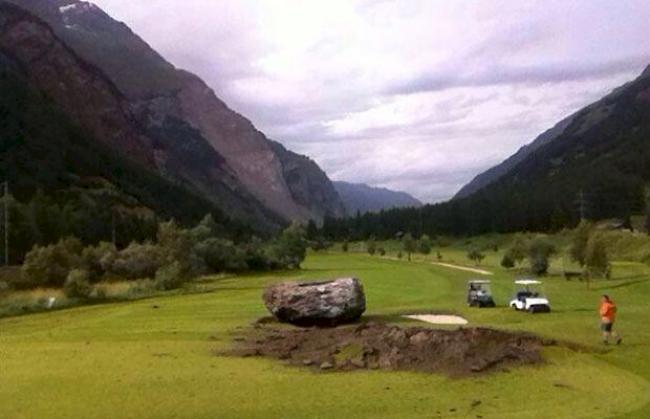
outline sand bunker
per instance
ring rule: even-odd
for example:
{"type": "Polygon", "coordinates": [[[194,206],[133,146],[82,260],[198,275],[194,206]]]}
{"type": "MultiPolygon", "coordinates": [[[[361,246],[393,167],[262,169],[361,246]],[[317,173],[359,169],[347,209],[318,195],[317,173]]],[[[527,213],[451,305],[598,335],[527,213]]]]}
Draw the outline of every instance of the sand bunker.
{"type": "Polygon", "coordinates": [[[235,348],[227,354],[241,356],[261,356],[283,360],[291,365],[306,367],[318,370],[348,371],[360,369],[375,369],[436,372],[457,376],[502,369],[507,366],[541,363],[541,349],[543,342],[535,336],[481,328],[465,328],[451,331],[417,327],[405,328],[374,322],[356,325],[342,326],[335,328],[287,328],[272,324],[257,324],[256,328],[235,339],[235,348]]]}
{"type": "Polygon", "coordinates": [[[424,314],[420,315],[406,315],[402,317],[421,321],[437,325],[464,325],[468,324],[468,321],[462,317],[454,315],[443,315],[424,314]]]}

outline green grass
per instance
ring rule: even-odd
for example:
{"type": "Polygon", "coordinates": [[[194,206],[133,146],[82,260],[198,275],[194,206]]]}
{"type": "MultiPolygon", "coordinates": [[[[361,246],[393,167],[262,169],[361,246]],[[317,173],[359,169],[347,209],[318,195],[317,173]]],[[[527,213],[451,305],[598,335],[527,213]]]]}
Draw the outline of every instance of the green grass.
{"type": "MultiPolygon", "coordinates": [[[[501,308],[490,310],[469,309],[464,305],[465,281],[475,275],[422,262],[405,262],[374,258],[361,254],[311,254],[300,273],[213,279],[205,294],[175,295],[130,302],[85,307],[0,320],[0,417],[15,418],[343,418],[404,418],[408,417],[449,418],[645,418],[650,417],[650,309],[650,272],[644,264],[616,263],[613,281],[594,283],[589,291],[584,284],[550,277],[545,285],[555,311],[547,315],[530,315],[501,308]],[[318,373],[266,359],[225,357],[217,354],[231,345],[233,334],[266,313],[260,298],[263,288],[270,283],[289,278],[327,278],[352,274],[362,279],[367,293],[368,314],[411,324],[418,324],[395,317],[399,313],[430,310],[455,312],[467,317],[472,324],[527,331],[592,347],[594,352],[578,353],[556,347],[545,351],[545,365],[513,369],[508,372],[458,379],[438,375],[377,371],[346,373],[318,373]],[[598,319],[595,312],[600,293],[609,292],[620,305],[620,329],[625,338],[625,345],[604,350],[599,344],[598,319]]],[[[494,271],[494,292],[498,303],[504,304],[512,292],[512,274],[496,268],[497,255],[483,264],[494,271]]]]}

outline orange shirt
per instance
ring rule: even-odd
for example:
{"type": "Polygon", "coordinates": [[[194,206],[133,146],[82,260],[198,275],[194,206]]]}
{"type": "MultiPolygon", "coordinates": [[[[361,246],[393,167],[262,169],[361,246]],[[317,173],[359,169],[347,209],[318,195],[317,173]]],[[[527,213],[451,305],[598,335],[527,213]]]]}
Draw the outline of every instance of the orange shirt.
{"type": "Polygon", "coordinates": [[[605,302],[601,303],[600,309],[600,313],[601,317],[604,321],[612,322],[614,321],[616,317],[616,313],[617,309],[615,304],[614,303],[610,301],[611,302],[605,302]]]}

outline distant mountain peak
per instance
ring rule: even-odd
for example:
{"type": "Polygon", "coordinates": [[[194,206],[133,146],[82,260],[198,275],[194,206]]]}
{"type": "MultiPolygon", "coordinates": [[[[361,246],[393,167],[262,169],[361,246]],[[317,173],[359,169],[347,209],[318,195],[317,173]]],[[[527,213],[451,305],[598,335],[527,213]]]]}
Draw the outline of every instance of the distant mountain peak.
{"type": "Polygon", "coordinates": [[[395,191],[381,187],[375,187],[360,183],[351,183],[339,181],[334,181],[334,185],[346,208],[348,215],[353,215],[357,213],[376,212],[393,208],[416,207],[422,206],[422,202],[405,192],[395,191]]]}

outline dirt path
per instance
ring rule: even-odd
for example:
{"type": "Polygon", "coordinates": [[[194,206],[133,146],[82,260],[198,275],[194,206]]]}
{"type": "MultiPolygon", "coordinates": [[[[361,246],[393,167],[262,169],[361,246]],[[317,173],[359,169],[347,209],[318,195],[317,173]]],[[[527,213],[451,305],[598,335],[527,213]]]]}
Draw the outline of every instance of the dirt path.
{"type": "Polygon", "coordinates": [[[439,262],[432,262],[431,264],[450,268],[474,273],[482,275],[494,275],[491,271],[463,266],[445,263],[439,262]]]}
{"type": "MultiPolygon", "coordinates": [[[[425,263],[433,265],[445,267],[474,273],[482,275],[491,276],[493,275],[493,272],[486,270],[459,265],[452,264],[448,263],[439,262],[419,261],[416,260],[415,262],[425,263]]],[[[405,261],[404,259],[400,259],[395,257],[389,257],[385,256],[382,258],[397,261],[405,261]]]]}

